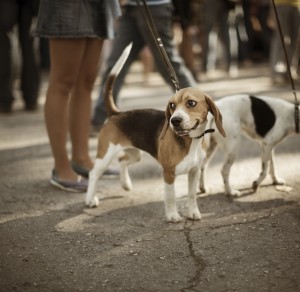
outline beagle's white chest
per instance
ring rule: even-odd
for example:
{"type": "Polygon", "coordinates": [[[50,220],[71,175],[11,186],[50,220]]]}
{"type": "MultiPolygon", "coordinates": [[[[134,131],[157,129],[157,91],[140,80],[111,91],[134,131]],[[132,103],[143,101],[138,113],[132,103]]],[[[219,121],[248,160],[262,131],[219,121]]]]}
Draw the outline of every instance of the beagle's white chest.
{"type": "Polygon", "coordinates": [[[200,144],[201,139],[193,139],[188,153],[184,158],[176,167],[176,175],[179,175],[188,173],[191,169],[196,167],[199,168],[201,163],[204,158],[205,153],[204,152],[200,144]]]}

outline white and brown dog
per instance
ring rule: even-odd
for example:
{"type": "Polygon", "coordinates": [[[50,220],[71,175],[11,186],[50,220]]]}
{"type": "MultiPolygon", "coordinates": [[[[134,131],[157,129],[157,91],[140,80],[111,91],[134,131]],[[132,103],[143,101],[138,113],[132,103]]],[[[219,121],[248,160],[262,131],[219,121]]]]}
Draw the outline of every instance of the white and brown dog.
{"type": "MultiPolygon", "coordinates": [[[[274,147],[286,137],[296,132],[295,127],[295,105],[282,99],[265,96],[257,96],[246,94],[239,94],[221,98],[215,102],[223,115],[223,127],[226,132],[226,140],[217,133],[206,138],[208,146],[206,158],[203,161],[201,168],[200,182],[199,183],[200,192],[206,192],[204,179],[206,164],[218,146],[225,156],[224,163],[221,171],[224,183],[225,191],[226,195],[240,195],[240,191],[232,189],[229,182],[230,169],[237,156],[242,134],[259,142],[261,151],[261,172],[258,177],[253,183],[252,187],[255,192],[267,174],[268,166],[270,162],[270,174],[274,184],[279,185],[285,184],[285,181],[279,177],[276,171],[274,159],[274,147]]],[[[214,128],[214,118],[209,116],[208,127],[214,128]]]]}
{"type": "Polygon", "coordinates": [[[106,108],[109,118],[99,132],[97,156],[93,169],[89,172],[89,184],[85,202],[87,206],[92,207],[99,205],[99,200],[96,194],[96,187],[98,179],[107,168],[113,159],[120,151],[124,151],[124,155],[119,158],[121,169],[121,185],[126,190],[130,190],[132,185],[128,170],[129,165],[136,162],[140,159],[142,151],[145,151],[157,159],[162,167],[165,186],[165,209],[167,222],[178,222],[182,220],[176,208],[174,181],[177,175],[188,174],[188,219],[199,220],[201,216],[196,199],[198,181],[201,163],[205,155],[203,141],[209,111],[215,118],[216,127],[223,136],[226,136],[222,126],[222,116],[211,98],[198,89],[194,88],[185,88],[175,93],[168,103],[166,111],[151,109],[143,109],[120,112],[113,101],[112,92],[113,83],[126,57],[125,51],[112,70],[108,79],[105,92],[106,108]]]}

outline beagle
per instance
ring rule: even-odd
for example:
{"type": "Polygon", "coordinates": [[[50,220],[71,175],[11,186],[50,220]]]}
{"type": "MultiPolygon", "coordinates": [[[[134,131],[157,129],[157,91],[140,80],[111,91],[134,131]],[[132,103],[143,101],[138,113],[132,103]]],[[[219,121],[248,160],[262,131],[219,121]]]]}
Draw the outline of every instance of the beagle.
{"type": "Polygon", "coordinates": [[[142,109],[120,112],[113,101],[112,92],[113,84],[116,77],[127,57],[125,50],[112,70],[107,81],[105,91],[106,110],[109,118],[100,130],[98,138],[97,157],[93,168],[89,174],[89,181],[85,204],[90,207],[98,206],[99,200],[96,194],[96,183],[116,155],[123,152],[119,159],[121,169],[120,176],[122,187],[126,190],[131,190],[132,184],[128,171],[128,166],[140,160],[142,151],[146,151],[156,159],[162,167],[165,187],[165,193],[164,197],[166,218],[168,222],[178,222],[182,220],[176,207],[174,182],[177,175],[188,173],[189,180],[188,191],[188,219],[199,220],[201,216],[196,199],[198,178],[199,178],[200,165],[204,157],[203,135],[211,130],[205,131],[208,112],[211,112],[214,117],[217,128],[223,137],[225,134],[222,125],[222,116],[212,99],[197,88],[185,88],[175,93],[168,103],[166,111],[151,109],[142,109]]]}
{"type": "MultiPolygon", "coordinates": [[[[295,126],[295,105],[287,101],[281,99],[265,96],[257,96],[246,94],[239,94],[221,98],[215,103],[223,114],[223,126],[227,135],[225,140],[218,134],[211,136],[206,141],[208,145],[207,154],[201,165],[200,180],[199,184],[200,192],[206,192],[204,178],[206,165],[208,161],[212,156],[217,146],[220,147],[224,155],[224,163],[221,171],[224,183],[225,191],[226,195],[240,195],[240,191],[232,189],[229,182],[229,177],[230,169],[238,153],[238,149],[241,139],[242,133],[255,140],[260,144],[261,154],[261,165],[262,169],[257,179],[253,182],[252,187],[254,192],[256,191],[263,180],[266,176],[269,162],[270,164],[270,174],[274,185],[281,185],[285,184],[284,180],[278,176],[275,168],[274,157],[274,147],[287,136],[296,133],[295,126]]],[[[208,123],[209,127],[214,127],[214,118],[210,117],[208,123]]]]}

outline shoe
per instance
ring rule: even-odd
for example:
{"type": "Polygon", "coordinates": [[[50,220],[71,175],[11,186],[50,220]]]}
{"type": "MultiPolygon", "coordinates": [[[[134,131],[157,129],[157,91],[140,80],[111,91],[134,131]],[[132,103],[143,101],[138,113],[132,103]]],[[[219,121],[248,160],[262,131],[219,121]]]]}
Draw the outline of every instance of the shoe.
{"type": "Polygon", "coordinates": [[[78,174],[84,177],[84,178],[88,178],[89,176],[89,169],[87,169],[87,168],[80,165],[72,161],[71,164],[72,169],[78,174]]]}
{"type": "MultiPolygon", "coordinates": [[[[74,162],[71,162],[71,166],[74,171],[78,174],[86,178],[90,177],[89,176],[89,172],[90,170],[85,167],[81,166],[74,162]]],[[[107,178],[114,179],[119,177],[120,176],[120,172],[118,170],[109,168],[103,173],[101,177],[103,178],[107,178]]]]}
{"type": "Polygon", "coordinates": [[[26,103],[25,108],[24,106],[25,111],[33,112],[38,110],[38,106],[37,102],[32,102],[34,103],[26,103]]]}
{"type": "Polygon", "coordinates": [[[68,181],[60,180],[57,175],[55,170],[52,171],[52,176],[50,180],[50,183],[55,186],[63,190],[70,192],[82,193],[87,191],[88,185],[88,180],[80,176],[77,177],[77,181],[68,181]]]}
{"type": "Polygon", "coordinates": [[[5,113],[7,114],[12,112],[12,105],[10,104],[2,104],[1,102],[0,107],[0,113],[5,113]]]}

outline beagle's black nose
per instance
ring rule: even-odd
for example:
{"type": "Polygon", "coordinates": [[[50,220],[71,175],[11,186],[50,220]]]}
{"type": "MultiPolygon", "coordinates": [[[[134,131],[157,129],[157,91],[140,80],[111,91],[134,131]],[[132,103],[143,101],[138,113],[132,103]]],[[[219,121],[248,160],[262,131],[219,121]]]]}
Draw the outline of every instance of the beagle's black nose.
{"type": "Polygon", "coordinates": [[[182,118],[177,116],[178,117],[175,117],[171,118],[171,123],[174,127],[178,127],[181,123],[182,122],[182,118]]]}

